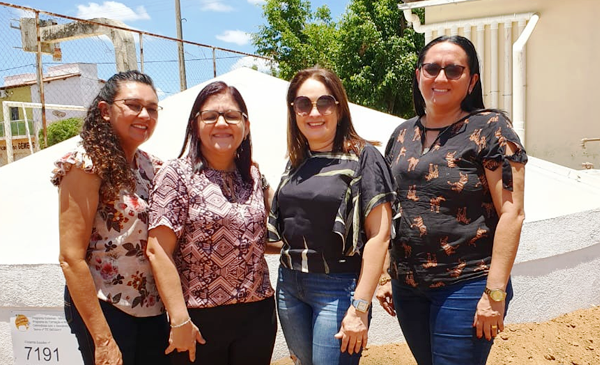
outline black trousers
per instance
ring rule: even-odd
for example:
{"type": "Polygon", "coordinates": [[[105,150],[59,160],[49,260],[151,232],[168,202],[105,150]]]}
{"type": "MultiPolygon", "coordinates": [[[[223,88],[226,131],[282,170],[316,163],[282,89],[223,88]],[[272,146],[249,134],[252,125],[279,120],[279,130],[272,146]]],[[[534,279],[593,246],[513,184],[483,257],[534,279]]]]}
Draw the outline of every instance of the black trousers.
{"type": "MultiPolygon", "coordinates": [[[[270,365],[277,329],[275,305],[274,296],[258,302],[236,304],[200,309],[188,309],[190,316],[206,341],[204,345],[196,344],[196,360],[193,364],[212,365],[270,365]]],[[[171,365],[177,365],[192,364],[189,360],[189,352],[178,353],[174,351],[171,355],[171,365]]]]}
{"type": "MultiPolygon", "coordinates": [[[[168,345],[169,325],[165,314],[149,317],[134,317],[124,312],[107,302],[99,300],[102,310],[110,328],[113,336],[121,352],[124,365],[169,365],[169,358],[164,353],[168,345]]],[[[73,303],[67,288],[65,287],[64,305],[65,315],[72,332],[76,336],[81,354],[85,365],[95,365],[94,357],[95,347],[91,336],[79,313],[73,303]]]]}

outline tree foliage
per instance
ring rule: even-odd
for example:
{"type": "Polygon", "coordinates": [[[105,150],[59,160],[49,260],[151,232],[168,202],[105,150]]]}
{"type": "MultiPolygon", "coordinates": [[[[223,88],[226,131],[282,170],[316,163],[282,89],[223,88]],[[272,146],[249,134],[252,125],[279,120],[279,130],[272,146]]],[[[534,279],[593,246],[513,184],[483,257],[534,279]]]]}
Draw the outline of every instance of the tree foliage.
{"type": "Polygon", "coordinates": [[[351,0],[345,12],[339,22],[332,21],[328,6],[319,7],[315,12],[311,12],[310,2],[306,0],[268,0],[263,7],[263,15],[267,24],[260,28],[253,38],[258,53],[272,58],[278,63],[280,71],[279,77],[289,80],[298,70],[316,65],[330,68],[336,72],[342,80],[351,101],[377,110],[404,117],[412,115],[411,83],[418,51],[423,47],[424,37],[407,26],[402,13],[398,8],[398,0],[351,0]]]}
{"type": "Polygon", "coordinates": [[[289,79],[299,70],[319,64],[325,67],[332,67],[330,59],[333,49],[337,44],[335,38],[336,24],[332,21],[329,8],[325,5],[312,12],[310,2],[305,0],[268,0],[263,7],[263,16],[268,24],[259,27],[258,33],[253,34],[253,42],[257,49],[257,53],[272,58],[279,64],[279,76],[285,79],[289,79]]]}
{"type": "Polygon", "coordinates": [[[83,120],[79,118],[69,118],[57,121],[47,126],[47,136],[48,146],[45,146],[43,134],[43,130],[40,130],[38,138],[40,145],[42,149],[56,144],[73,137],[79,134],[83,125],[83,120]]]}

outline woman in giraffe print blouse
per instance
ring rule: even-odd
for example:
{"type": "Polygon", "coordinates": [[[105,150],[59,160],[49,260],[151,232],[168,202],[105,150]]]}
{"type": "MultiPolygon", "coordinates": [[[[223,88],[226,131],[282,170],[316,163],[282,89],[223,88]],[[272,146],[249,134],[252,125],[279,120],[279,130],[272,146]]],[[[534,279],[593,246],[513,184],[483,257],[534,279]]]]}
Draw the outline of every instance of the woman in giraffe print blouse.
{"type": "Polygon", "coordinates": [[[386,156],[397,182],[397,207],[394,222],[396,235],[391,245],[389,274],[393,280],[379,288],[377,296],[384,308],[391,314],[396,314],[409,346],[419,365],[434,364],[485,364],[494,339],[504,326],[503,321],[508,304],[513,295],[510,274],[517,251],[524,214],[523,206],[525,151],[507,116],[502,111],[485,109],[476,50],[469,40],[460,36],[442,36],[427,44],[420,53],[413,83],[413,98],[417,116],[401,124],[393,133],[386,148],[386,156]]]}

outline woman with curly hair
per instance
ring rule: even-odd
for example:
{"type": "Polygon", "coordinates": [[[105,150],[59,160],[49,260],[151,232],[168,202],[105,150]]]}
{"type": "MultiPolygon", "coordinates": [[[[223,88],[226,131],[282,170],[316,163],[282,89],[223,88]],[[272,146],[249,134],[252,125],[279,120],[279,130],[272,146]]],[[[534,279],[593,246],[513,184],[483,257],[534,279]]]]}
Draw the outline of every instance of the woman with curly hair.
{"type": "Polygon", "coordinates": [[[160,109],[155,88],[150,77],[137,71],[127,71],[116,74],[109,79],[89,107],[81,134],[82,141],[76,149],[59,159],[53,172],[52,183],[59,188],[59,202],[60,264],[66,280],[65,297],[65,314],[72,331],[76,336],[85,365],[100,364],[123,365],[144,364],[168,364],[164,351],[168,343],[168,324],[145,252],[148,230],[147,200],[153,177],[162,162],[137,148],[153,134],[160,109]]]}

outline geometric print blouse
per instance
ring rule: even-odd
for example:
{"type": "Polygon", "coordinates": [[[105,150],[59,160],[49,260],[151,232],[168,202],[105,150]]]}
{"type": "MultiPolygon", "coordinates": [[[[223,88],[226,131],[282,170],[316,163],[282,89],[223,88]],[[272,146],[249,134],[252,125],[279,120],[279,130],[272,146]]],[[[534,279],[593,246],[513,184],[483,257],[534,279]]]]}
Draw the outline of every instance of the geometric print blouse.
{"type": "Polygon", "coordinates": [[[390,164],[397,184],[397,203],[394,220],[395,237],[392,241],[390,274],[402,284],[414,287],[436,288],[486,276],[489,270],[495,233],[499,218],[494,206],[486,178],[485,169],[494,170],[502,168],[502,187],[512,192],[512,174],[509,161],[523,164],[527,163],[527,156],[518,136],[503,113],[489,109],[470,114],[439,132],[439,136],[428,151],[423,151],[424,128],[419,118],[415,117],[403,123],[393,132],[386,149],[386,158],[390,164]],[[514,144],[517,150],[513,155],[506,155],[507,142],[514,144]]]}
{"type": "Polygon", "coordinates": [[[194,173],[190,158],[181,158],[167,162],[157,175],[150,196],[150,229],[163,225],[173,230],[179,241],[173,256],[180,278],[185,302],[188,308],[206,308],[241,303],[260,301],[273,295],[267,263],[264,257],[266,238],[266,213],[260,172],[256,166],[251,167],[252,183],[245,183],[237,169],[232,172],[220,171],[205,167],[199,173],[194,173]]]}
{"type": "MultiPolygon", "coordinates": [[[[151,155],[138,149],[134,156],[132,172],[136,182],[136,192],[132,193],[122,190],[118,199],[106,202],[99,201],[87,251],[86,258],[96,289],[98,298],[111,304],[128,314],[137,317],[145,317],[154,316],[164,312],[164,307],[159,295],[145,251],[147,245],[148,227],[147,199],[155,172],[161,167],[162,161],[151,155]]],[[[74,151],[70,152],[55,162],[56,167],[53,171],[51,181],[55,186],[59,186],[63,178],[74,166],[87,173],[93,174],[97,171],[82,145],[78,145],[74,151]]]]}

